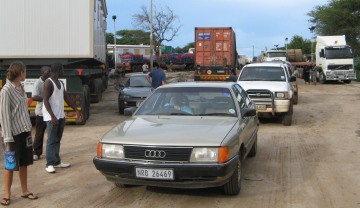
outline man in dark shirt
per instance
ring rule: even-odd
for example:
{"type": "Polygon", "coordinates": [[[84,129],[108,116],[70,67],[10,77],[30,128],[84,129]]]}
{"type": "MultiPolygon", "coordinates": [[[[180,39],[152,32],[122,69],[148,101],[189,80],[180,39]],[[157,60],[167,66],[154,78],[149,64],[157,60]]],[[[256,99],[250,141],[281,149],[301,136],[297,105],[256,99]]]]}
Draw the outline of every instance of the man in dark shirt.
{"type": "Polygon", "coordinates": [[[147,79],[154,89],[155,89],[160,86],[165,84],[166,78],[164,71],[161,69],[156,65],[153,71],[151,72],[147,75],[147,79]]]}

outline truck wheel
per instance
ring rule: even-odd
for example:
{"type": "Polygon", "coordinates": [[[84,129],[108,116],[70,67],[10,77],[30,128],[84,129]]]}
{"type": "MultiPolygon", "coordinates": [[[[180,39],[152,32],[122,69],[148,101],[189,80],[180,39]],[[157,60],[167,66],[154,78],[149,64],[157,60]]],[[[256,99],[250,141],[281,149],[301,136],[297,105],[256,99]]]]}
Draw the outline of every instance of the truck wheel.
{"type": "Polygon", "coordinates": [[[239,194],[241,189],[242,171],[242,165],[241,158],[239,155],[238,163],[232,175],[229,180],[223,187],[224,193],[227,195],[235,195],[239,194]]]}
{"type": "Polygon", "coordinates": [[[102,79],[98,78],[93,81],[93,87],[94,91],[92,92],[94,93],[91,97],[91,102],[93,103],[97,103],[101,101],[102,97],[102,90],[103,92],[102,87],[103,89],[102,84],[102,79]]]}
{"type": "Polygon", "coordinates": [[[351,80],[343,80],[344,83],[349,84],[351,83],[351,80]]]}
{"type": "Polygon", "coordinates": [[[89,117],[89,89],[88,85],[83,85],[82,88],[83,89],[82,100],[81,113],[83,116],[82,120],[76,123],[79,125],[85,125],[87,120],[89,117]]]}
{"type": "Polygon", "coordinates": [[[282,124],[285,126],[290,126],[292,123],[293,107],[293,103],[294,102],[290,101],[289,111],[283,115],[282,120],[282,124]]]}
{"type": "Polygon", "coordinates": [[[320,72],[319,75],[319,81],[321,84],[325,84],[326,82],[326,78],[323,72],[320,72]]]}
{"type": "Polygon", "coordinates": [[[107,88],[108,84],[108,77],[104,75],[102,78],[102,89],[103,93],[107,88]]]}
{"type": "Polygon", "coordinates": [[[256,135],[254,143],[248,155],[250,157],[255,157],[257,152],[257,135],[256,135]]]}

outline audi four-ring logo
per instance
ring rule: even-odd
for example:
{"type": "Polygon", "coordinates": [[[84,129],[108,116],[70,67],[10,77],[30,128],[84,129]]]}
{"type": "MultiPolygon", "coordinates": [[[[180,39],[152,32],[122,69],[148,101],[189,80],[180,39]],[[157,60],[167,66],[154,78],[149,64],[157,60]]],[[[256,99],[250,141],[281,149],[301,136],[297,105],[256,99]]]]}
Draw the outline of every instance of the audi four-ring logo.
{"type": "Polygon", "coordinates": [[[146,150],[145,153],[145,157],[150,158],[165,158],[166,154],[165,151],[159,150],[146,150]]]}

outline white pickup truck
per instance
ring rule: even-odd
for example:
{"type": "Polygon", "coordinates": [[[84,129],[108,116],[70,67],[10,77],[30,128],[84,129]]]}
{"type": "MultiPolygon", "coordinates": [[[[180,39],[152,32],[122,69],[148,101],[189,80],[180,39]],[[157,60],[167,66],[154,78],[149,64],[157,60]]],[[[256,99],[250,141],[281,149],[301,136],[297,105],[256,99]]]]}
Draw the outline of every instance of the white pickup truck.
{"type": "Polygon", "coordinates": [[[250,98],[255,102],[257,111],[259,117],[281,117],[283,125],[290,126],[292,121],[294,98],[294,93],[292,83],[296,81],[296,76],[288,76],[288,72],[284,63],[276,62],[266,62],[262,63],[257,63],[249,64],[243,67],[240,73],[237,81],[247,92],[250,98]]]}

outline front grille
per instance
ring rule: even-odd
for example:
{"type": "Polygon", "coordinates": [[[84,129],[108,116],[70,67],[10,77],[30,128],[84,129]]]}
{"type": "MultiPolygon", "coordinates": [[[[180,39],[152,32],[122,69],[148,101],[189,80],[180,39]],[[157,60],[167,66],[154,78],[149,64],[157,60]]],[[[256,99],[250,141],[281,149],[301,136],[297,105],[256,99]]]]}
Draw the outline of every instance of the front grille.
{"type": "Polygon", "coordinates": [[[143,160],[164,161],[189,162],[188,161],[190,160],[190,156],[192,151],[192,148],[186,147],[167,147],[145,146],[134,146],[126,145],[124,146],[125,158],[130,159],[143,160]],[[163,158],[156,158],[146,157],[145,155],[145,151],[148,150],[153,150],[164,151],[167,155],[163,158]]]}
{"type": "Polygon", "coordinates": [[[248,92],[247,93],[251,99],[271,99],[272,97],[272,92],[268,90],[262,89],[250,89],[246,91],[248,92]]]}
{"type": "Polygon", "coordinates": [[[345,65],[328,65],[328,69],[331,70],[346,70],[353,69],[353,65],[349,64],[345,65]]]}

